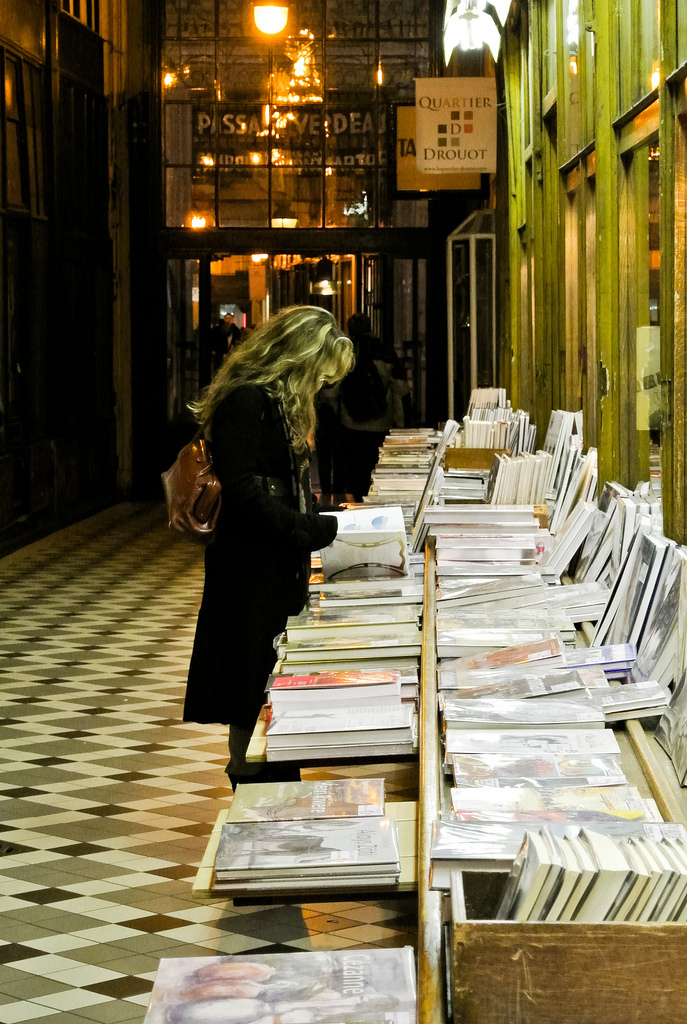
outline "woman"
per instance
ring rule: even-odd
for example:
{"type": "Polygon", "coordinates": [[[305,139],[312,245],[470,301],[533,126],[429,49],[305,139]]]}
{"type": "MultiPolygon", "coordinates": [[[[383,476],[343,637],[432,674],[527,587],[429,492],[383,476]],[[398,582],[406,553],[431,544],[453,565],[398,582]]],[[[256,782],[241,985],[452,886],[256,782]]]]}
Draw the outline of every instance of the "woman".
{"type": "Polygon", "coordinates": [[[342,379],[353,363],[353,347],[326,310],[309,306],[285,309],[256,329],[244,343],[230,355],[192,410],[199,423],[209,424],[205,433],[211,441],[214,467],[222,487],[222,505],[214,541],[205,552],[205,584],[189,672],[183,720],[230,725],[228,773],[233,786],[253,775],[244,754],[264,700],[265,684],[275,662],[274,638],[283,631],[288,615],[297,614],[307,601],[310,553],[333,542],[337,527],[335,517],[313,515],[308,472],[308,440],[315,428],[314,398],[320,387],[342,379]]]}

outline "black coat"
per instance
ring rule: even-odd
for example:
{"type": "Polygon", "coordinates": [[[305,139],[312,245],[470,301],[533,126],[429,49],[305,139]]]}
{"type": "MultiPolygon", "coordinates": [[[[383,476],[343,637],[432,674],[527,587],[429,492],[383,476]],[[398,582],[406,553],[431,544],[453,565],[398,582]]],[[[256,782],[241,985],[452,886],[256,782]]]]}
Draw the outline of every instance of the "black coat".
{"type": "Polygon", "coordinates": [[[253,727],[263,701],[265,685],[275,659],[273,640],[284,628],[288,614],[298,614],[307,599],[310,552],[330,544],[337,532],[334,517],[298,512],[296,470],[278,404],[257,387],[243,386],[230,393],[216,409],[212,423],[212,453],[215,470],[222,485],[222,504],[214,543],[207,548],[205,559],[205,583],[189,672],[183,720],[253,727]],[[285,483],[285,498],[271,497],[259,477],[277,478],[285,483]]]}

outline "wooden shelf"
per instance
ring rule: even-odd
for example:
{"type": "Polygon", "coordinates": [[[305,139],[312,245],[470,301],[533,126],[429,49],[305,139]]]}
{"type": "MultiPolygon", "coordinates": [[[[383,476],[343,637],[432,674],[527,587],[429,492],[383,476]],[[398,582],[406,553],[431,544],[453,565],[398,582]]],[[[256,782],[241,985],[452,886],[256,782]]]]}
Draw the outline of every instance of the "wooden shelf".
{"type": "MultiPolygon", "coordinates": [[[[452,872],[452,895],[433,902],[422,890],[428,884],[429,852],[420,842],[418,1024],[511,1024],[623,1024],[658,1021],[662,1024],[683,1024],[687,1017],[687,926],[676,924],[597,924],[499,921],[492,919],[507,875],[496,872],[452,872]],[[436,949],[436,935],[443,935],[446,944],[439,955],[436,949]],[[445,991],[447,968],[450,975],[449,992],[445,991]],[[442,933],[442,921],[453,921],[442,933]],[[423,934],[434,938],[423,943],[423,934]]],[[[636,786],[643,797],[654,797],[664,819],[687,824],[687,791],[680,787],[671,762],[648,729],[637,719],[614,728],[621,750],[620,761],[630,784],[636,786]]],[[[436,685],[423,673],[420,765],[439,757],[439,738],[431,707],[436,707],[436,685]]],[[[426,772],[420,788],[420,829],[447,796],[448,780],[442,776],[437,787],[426,772]]],[[[427,629],[423,658],[428,671],[436,664],[436,648],[431,649],[432,635],[427,629]]],[[[434,551],[428,546],[426,573],[435,572],[434,551]]],[[[583,623],[581,642],[589,643],[594,627],[583,623]]],[[[426,604],[426,619],[432,613],[426,604]]],[[[426,583],[426,600],[431,587],[426,583]]]]}

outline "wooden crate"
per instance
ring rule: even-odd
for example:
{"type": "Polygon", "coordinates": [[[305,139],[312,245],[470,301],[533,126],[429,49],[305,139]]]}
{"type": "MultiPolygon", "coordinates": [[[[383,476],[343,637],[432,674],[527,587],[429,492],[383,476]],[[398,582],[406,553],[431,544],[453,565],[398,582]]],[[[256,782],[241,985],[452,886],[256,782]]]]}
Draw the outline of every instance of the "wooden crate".
{"type": "Polygon", "coordinates": [[[495,455],[510,455],[510,449],[465,448],[460,447],[456,448],[448,448],[445,453],[444,460],[445,469],[459,469],[490,470],[495,455]]]}
{"type": "Polygon", "coordinates": [[[505,880],[506,874],[479,875],[454,873],[451,903],[453,923],[450,933],[451,1000],[454,1024],[654,1024],[683,1024],[687,1019],[687,926],[678,924],[582,923],[524,923],[491,920],[505,880]]]}

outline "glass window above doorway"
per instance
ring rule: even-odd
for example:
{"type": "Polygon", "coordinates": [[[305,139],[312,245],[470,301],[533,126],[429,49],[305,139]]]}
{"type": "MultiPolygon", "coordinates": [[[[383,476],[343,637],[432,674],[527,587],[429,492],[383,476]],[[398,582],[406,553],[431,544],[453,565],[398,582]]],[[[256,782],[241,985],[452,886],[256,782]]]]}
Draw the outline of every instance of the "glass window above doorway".
{"type": "Polygon", "coordinates": [[[272,38],[259,32],[252,22],[252,6],[232,0],[167,0],[163,47],[162,85],[167,227],[393,227],[395,205],[387,200],[386,180],[390,105],[413,98],[414,78],[429,73],[428,6],[420,0],[292,0],[286,30],[272,38]]]}

